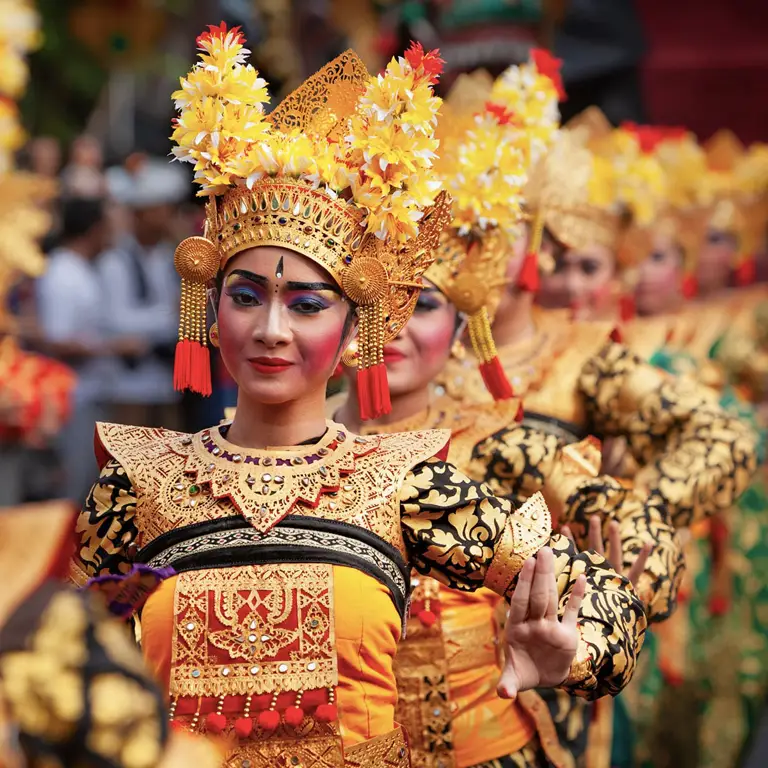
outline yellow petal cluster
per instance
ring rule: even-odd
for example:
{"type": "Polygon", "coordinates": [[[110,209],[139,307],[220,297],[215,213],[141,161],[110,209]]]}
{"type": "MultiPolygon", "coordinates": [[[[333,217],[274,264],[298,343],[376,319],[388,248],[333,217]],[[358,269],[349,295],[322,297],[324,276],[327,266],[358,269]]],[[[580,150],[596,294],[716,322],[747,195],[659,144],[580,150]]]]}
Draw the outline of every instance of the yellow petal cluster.
{"type": "Polygon", "coordinates": [[[330,142],[327,136],[296,131],[285,133],[273,128],[264,112],[269,99],[266,83],[246,60],[248,53],[241,33],[221,27],[199,37],[200,60],[172,96],[179,114],[171,137],[177,145],[172,152],[179,160],[193,164],[201,195],[220,194],[235,184],[251,187],[263,176],[285,176],[304,180],[334,196],[342,193],[365,212],[366,229],[381,238],[391,238],[401,243],[417,235],[424,210],[434,202],[441,187],[430,175],[438,144],[434,134],[441,100],[433,94],[429,74],[406,58],[393,58],[384,73],[371,78],[353,116],[346,123],[339,142],[330,142]]]}
{"type": "Polygon", "coordinates": [[[21,275],[34,276],[41,274],[44,268],[44,256],[38,242],[50,228],[50,216],[41,208],[41,204],[51,198],[56,191],[54,183],[31,174],[17,171],[15,167],[14,154],[24,142],[25,138],[15,101],[23,92],[28,76],[26,57],[41,41],[39,18],[30,0],[0,0],[0,274],[0,315],[5,303],[5,294],[21,275]]]}
{"type": "Polygon", "coordinates": [[[0,0],[0,60],[3,64],[0,68],[0,94],[12,99],[17,99],[24,91],[28,78],[28,69],[25,57],[40,44],[41,39],[38,16],[31,0],[0,0]]]}
{"type": "Polygon", "coordinates": [[[558,134],[560,125],[559,99],[556,86],[548,76],[539,73],[534,63],[530,62],[520,65],[510,66],[494,83],[491,93],[491,101],[505,105],[525,128],[529,139],[529,161],[531,165],[539,161],[550,149],[558,134]]]}
{"type": "Polygon", "coordinates": [[[472,126],[452,153],[450,166],[444,176],[445,187],[453,199],[454,225],[462,235],[474,228],[485,230],[495,226],[511,232],[521,222],[523,189],[527,180],[527,164],[525,134],[520,128],[509,123],[500,123],[493,114],[486,112],[477,115],[472,126]]]}
{"type": "Polygon", "coordinates": [[[631,212],[633,221],[637,226],[644,227],[648,226],[656,219],[666,200],[667,188],[665,173],[655,153],[642,151],[639,139],[631,132],[623,129],[615,129],[610,137],[613,151],[609,158],[613,165],[613,170],[616,176],[616,194],[618,202],[631,212]]]}

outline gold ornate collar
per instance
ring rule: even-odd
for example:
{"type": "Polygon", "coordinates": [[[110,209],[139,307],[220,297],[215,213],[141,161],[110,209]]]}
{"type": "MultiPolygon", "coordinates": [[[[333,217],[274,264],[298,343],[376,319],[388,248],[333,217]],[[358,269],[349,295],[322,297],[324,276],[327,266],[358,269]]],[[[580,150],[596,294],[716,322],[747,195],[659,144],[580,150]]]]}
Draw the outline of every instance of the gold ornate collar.
{"type": "Polygon", "coordinates": [[[377,450],[380,441],[375,437],[366,438],[352,435],[341,425],[329,420],[325,434],[316,444],[262,449],[244,449],[226,440],[217,427],[207,429],[192,436],[180,436],[171,443],[169,448],[186,459],[184,473],[192,482],[191,487],[180,483],[173,487],[181,496],[186,491],[190,496],[189,504],[194,507],[196,495],[203,492],[205,485],[214,499],[228,498],[257,531],[266,532],[288,514],[298,502],[316,508],[322,494],[336,492],[342,487],[344,477],[354,471],[356,458],[377,450]]]}

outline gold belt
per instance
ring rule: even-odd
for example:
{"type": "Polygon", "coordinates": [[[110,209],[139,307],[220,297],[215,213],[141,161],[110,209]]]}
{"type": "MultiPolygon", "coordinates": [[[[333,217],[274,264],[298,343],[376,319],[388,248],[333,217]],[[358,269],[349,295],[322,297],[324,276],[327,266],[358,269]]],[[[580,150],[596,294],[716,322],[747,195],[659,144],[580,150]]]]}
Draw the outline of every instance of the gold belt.
{"type": "Polygon", "coordinates": [[[445,631],[445,643],[449,672],[456,673],[483,666],[500,666],[499,641],[493,627],[487,623],[478,625],[453,629],[449,633],[445,631]]]}
{"type": "Polygon", "coordinates": [[[279,734],[263,739],[243,741],[228,754],[222,768],[312,768],[411,768],[410,754],[404,729],[398,727],[389,732],[368,740],[342,751],[340,739],[334,726],[325,726],[313,730],[304,735],[279,734]]]}
{"type": "Polygon", "coordinates": [[[405,730],[399,726],[392,731],[361,743],[345,750],[344,768],[410,768],[411,764],[409,750],[405,730]]]}

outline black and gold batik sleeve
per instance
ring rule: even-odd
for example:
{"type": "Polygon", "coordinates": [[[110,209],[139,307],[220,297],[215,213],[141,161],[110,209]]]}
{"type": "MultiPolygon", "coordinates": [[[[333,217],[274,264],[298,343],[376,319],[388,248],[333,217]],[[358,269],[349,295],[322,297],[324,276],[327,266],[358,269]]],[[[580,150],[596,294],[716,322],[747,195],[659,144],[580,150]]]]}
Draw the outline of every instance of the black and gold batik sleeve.
{"type": "Polygon", "coordinates": [[[98,480],[91,489],[77,523],[78,546],[72,565],[72,580],[81,587],[91,578],[111,574],[127,574],[133,565],[127,551],[138,535],[135,520],[137,499],[130,480],[121,464],[113,459],[105,464],[98,480]]]}
{"type": "Polygon", "coordinates": [[[494,496],[488,486],[471,480],[448,463],[432,460],[418,465],[408,476],[401,492],[403,530],[412,563],[418,571],[456,589],[469,590],[484,586],[507,598],[512,595],[522,564],[545,544],[553,548],[562,611],[579,575],[584,574],[587,580],[587,593],[581,607],[579,652],[564,687],[573,693],[589,698],[618,693],[631,678],[646,626],[645,610],[628,581],[613,570],[602,557],[590,552],[578,552],[570,541],[559,535],[552,535],[549,513],[541,497],[536,495],[518,510],[507,500],[494,496]]]}
{"type": "Polygon", "coordinates": [[[599,514],[605,539],[610,521],[618,522],[622,546],[623,566],[626,573],[646,544],[653,548],[636,587],[651,622],[663,620],[674,610],[683,568],[682,548],[668,515],[666,502],[659,493],[640,494],[610,476],[598,474],[599,452],[592,472],[579,471],[580,444],[560,446],[556,437],[522,424],[500,430],[475,447],[470,467],[474,478],[482,478],[496,495],[508,497],[519,505],[536,492],[542,491],[550,510],[560,525],[568,524],[580,548],[587,550],[589,519],[599,514]]]}
{"type": "Polygon", "coordinates": [[[714,394],[694,381],[669,375],[644,362],[628,348],[619,344],[609,344],[601,353],[588,361],[581,374],[580,385],[594,429],[603,436],[625,436],[632,455],[641,467],[634,480],[638,490],[655,490],[667,504],[671,520],[676,528],[684,527],[718,511],[728,509],[745,489],[756,466],[757,437],[749,425],[725,412],[716,401],[714,394]]]}

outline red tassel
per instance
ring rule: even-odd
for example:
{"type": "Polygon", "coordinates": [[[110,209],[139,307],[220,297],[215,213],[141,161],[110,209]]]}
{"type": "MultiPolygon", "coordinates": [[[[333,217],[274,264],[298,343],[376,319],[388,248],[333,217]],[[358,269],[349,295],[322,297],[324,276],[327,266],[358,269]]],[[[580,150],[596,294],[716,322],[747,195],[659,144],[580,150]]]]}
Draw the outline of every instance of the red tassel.
{"type": "Polygon", "coordinates": [[[385,364],[381,363],[368,368],[358,370],[358,401],[360,416],[363,421],[374,419],[387,414],[391,411],[391,403],[385,364]]]}
{"type": "Polygon", "coordinates": [[[258,717],[258,724],[264,731],[273,731],[277,729],[280,723],[280,715],[277,711],[271,710],[261,711],[258,717]]]}
{"type": "Polygon", "coordinates": [[[536,251],[528,251],[525,256],[521,270],[518,277],[517,286],[521,291],[535,293],[539,291],[540,285],[540,280],[538,262],[538,257],[536,251]]]}
{"type": "Polygon", "coordinates": [[[524,409],[522,401],[518,404],[518,408],[515,417],[515,421],[518,423],[522,423],[524,419],[524,409]]]}
{"type": "Polygon", "coordinates": [[[208,347],[197,343],[192,343],[192,364],[190,372],[190,390],[208,398],[212,393],[210,352],[208,347]]]}
{"type": "Polygon", "coordinates": [[[234,729],[237,736],[242,739],[246,739],[251,735],[253,728],[253,721],[251,718],[241,717],[235,721],[234,729]]]}
{"type": "Polygon", "coordinates": [[[498,356],[494,356],[489,362],[481,363],[479,369],[487,390],[493,396],[494,400],[504,400],[512,398],[514,394],[512,387],[507,378],[498,356]]]}
{"type": "Polygon", "coordinates": [[[183,339],[178,342],[175,350],[174,371],[174,388],[178,391],[182,391],[187,388],[189,379],[191,343],[188,339],[183,339]]]}
{"type": "Polygon", "coordinates": [[[358,402],[360,417],[362,421],[366,421],[372,418],[370,382],[369,368],[358,369],[357,378],[358,402]]]}
{"type": "Polygon", "coordinates": [[[210,713],[206,719],[206,728],[208,732],[215,733],[222,733],[225,728],[227,723],[226,716],[220,713],[210,713]]]}
{"type": "Polygon", "coordinates": [[[619,300],[619,304],[620,318],[622,322],[627,322],[632,320],[635,316],[635,304],[634,297],[630,294],[623,294],[619,300]]]}
{"type": "Polygon", "coordinates": [[[747,256],[736,269],[735,276],[735,282],[738,287],[745,287],[754,283],[756,279],[756,268],[754,256],[747,256]]]}
{"type": "Polygon", "coordinates": [[[419,621],[426,627],[430,627],[434,625],[437,620],[437,616],[433,611],[429,610],[423,610],[419,612],[418,617],[419,621]]]}
{"type": "Polygon", "coordinates": [[[318,706],[315,712],[315,718],[321,722],[333,722],[337,720],[338,716],[338,712],[337,708],[334,704],[326,703],[318,706]]]}
{"type": "Polygon", "coordinates": [[[296,728],[300,726],[304,720],[305,716],[305,713],[303,709],[297,706],[286,708],[284,715],[286,724],[296,728]]]}
{"type": "Polygon", "coordinates": [[[188,339],[183,339],[177,343],[174,368],[174,388],[178,391],[189,390],[205,396],[211,396],[212,388],[210,364],[210,352],[208,347],[188,339]]]}
{"type": "Polygon", "coordinates": [[[610,334],[610,340],[614,342],[619,344],[623,343],[623,336],[620,328],[617,326],[613,328],[610,334]]]}
{"type": "Polygon", "coordinates": [[[684,276],[681,287],[681,291],[684,298],[688,300],[693,299],[698,293],[698,284],[695,275],[689,273],[684,276]]]}

